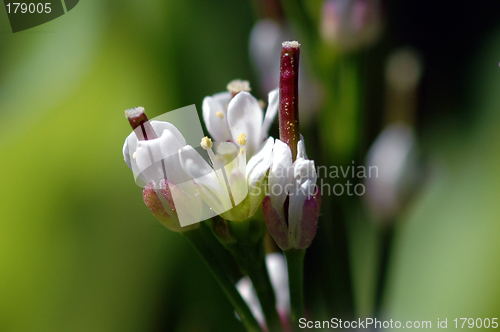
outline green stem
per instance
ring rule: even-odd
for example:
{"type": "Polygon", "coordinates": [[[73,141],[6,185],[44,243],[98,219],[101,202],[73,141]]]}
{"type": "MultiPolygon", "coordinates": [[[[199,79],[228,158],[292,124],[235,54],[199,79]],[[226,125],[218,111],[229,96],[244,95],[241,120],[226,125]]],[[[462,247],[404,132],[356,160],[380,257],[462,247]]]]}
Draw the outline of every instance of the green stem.
{"type": "Polygon", "coordinates": [[[387,278],[389,266],[390,258],[394,235],[394,228],[393,226],[394,220],[387,223],[387,226],[382,228],[380,232],[380,256],[378,276],[376,291],[375,296],[375,307],[374,311],[377,318],[381,314],[383,302],[383,297],[385,294],[387,283],[387,278]]]}
{"type": "Polygon", "coordinates": [[[240,222],[229,222],[234,233],[238,241],[237,247],[233,247],[233,252],[243,266],[252,282],[254,288],[258,297],[266,320],[266,324],[270,332],[279,332],[283,331],[281,320],[276,308],[276,302],[274,290],[271,283],[266,265],[262,231],[257,230],[262,223],[254,220],[249,220],[240,222]],[[256,238],[252,238],[250,234],[254,234],[256,238]]]}
{"type": "Polygon", "coordinates": [[[199,228],[194,230],[181,233],[187,238],[203,259],[211,272],[221,287],[223,291],[235,309],[247,330],[253,332],[262,332],[262,330],[249,308],[224,270],[220,265],[212,249],[207,243],[202,232],[199,228]]]}
{"type": "MultiPolygon", "coordinates": [[[[316,25],[308,14],[308,10],[304,6],[302,1],[298,0],[281,0],[281,4],[284,10],[287,20],[293,24],[295,29],[300,33],[301,40],[308,42],[312,46],[317,42],[317,30],[316,25]]],[[[313,49],[314,47],[309,47],[313,49]]]]}
{"type": "Polygon", "coordinates": [[[247,265],[247,271],[259,299],[267,324],[269,331],[274,332],[283,330],[280,317],[276,308],[276,301],[273,287],[272,286],[265,263],[265,261],[259,260],[247,265]]]}
{"type": "Polygon", "coordinates": [[[304,305],[304,284],[303,280],[304,270],[304,259],[306,251],[305,249],[291,249],[284,252],[287,262],[289,281],[291,308],[291,322],[293,331],[302,331],[299,327],[299,318],[305,318],[304,305]]]}
{"type": "Polygon", "coordinates": [[[213,251],[219,262],[221,266],[224,270],[226,274],[234,284],[243,276],[235,260],[230,251],[225,248],[219,241],[215,236],[210,227],[204,222],[200,222],[200,229],[207,244],[213,251]]]}

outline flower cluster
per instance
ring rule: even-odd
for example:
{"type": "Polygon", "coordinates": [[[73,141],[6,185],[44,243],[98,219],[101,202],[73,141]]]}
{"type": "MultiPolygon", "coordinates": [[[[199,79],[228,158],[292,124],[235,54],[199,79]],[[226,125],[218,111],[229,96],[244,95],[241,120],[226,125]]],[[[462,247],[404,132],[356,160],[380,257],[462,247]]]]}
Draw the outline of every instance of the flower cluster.
{"type": "MultiPolygon", "coordinates": [[[[225,220],[240,221],[252,217],[260,206],[266,194],[265,186],[269,172],[269,188],[282,187],[278,194],[269,189],[264,206],[265,215],[272,234],[283,249],[291,247],[281,240],[282,235],[276,235],[283,231],[283,225],[288,223],[294,237],[306,236],[310,241],[314,236],[317,220],[316,200],[309,194],[316,181],[313,161],[307,160],[304,143],[301,138],[296,148],[298,158],[292,164],[292,151],[283,141],[267,136],[270,126],[279,110],[279,90],[270,91],[269,103],[265,114],[258,100],[248,92],[250,88],[248,82],[237,80],[228,84],[228,91],[206,97],[203,101],[203,118],[209,133],[213,139],[206,137],[202,138],[200,146],[208,152],[211,163],[207,162],[197,150],[188,144],[180,131],[172,123],[148,120],[142,107],[126,110],[126,116],[134,130],[125,141],[123,152],[126,163],[146,184],[143,191],[144,202],[156,217],[169,229],[179,232],[191,230],[202,217],[203,204],[208,205],[213,215],[221,215],[225,220]],[[300,224],[314,218],[304,229],[315,230],[302,232],[300,224]],[[285,200],[290,197],[290,211],[284,212],[285,200]],[[296,189],[300,189],[298,195],[290,195],[296,189]],[[315,212],[310,214],[311,205],[315,212]]],[[[291,242],[303,245],[307,242],[291,240],[291,242]]]]}
{"type": "MultiPolygon", "coordinates": [[[[320,199],[316,194],[316,177],[314,161],[307,159],[304,141],[299,131],[298,104],[298,74],[299,42],[284,42],[282,46],[280,82],[279,88],[269,93],[267,109],[265,113],[263,103],[251,95],[248,81],[235,80],[228,84],[227,91],[206,97],[202,103],[203,118],[210,137],[199,137],[201,150],[189,145],[181,132],[171,123],[163,121],[149,121],[142,106],[126,110],[125,115],[134,131],[126,138],[123,150],[125,162],[144,184],[143,201],[159,221],[169,229],[183,234],[197,247],[235,307],[245,324],[255,330],[256,318],[271,331],[279,331],[283,320],[288,313],[286,295],[288,286],[278,292],[278,312],[275,303],[275,295],[265,267],[262,245],[266,226],[278,246],[282,249],[294,272],[290,276],[292,303],[291,318],[299,317],[302,304],[302,267],[305,251],[315,236],[319,213],[320,199]],[[241,269],[246,271],[262,306],[261,313],[246,311],[242,297],[234,293],[236,285],[232,285],[226,272],[230,267],[216,264],[219,260],[231,265],[226,253],[207,239],[206,224],[199,222],[217,215],[224,234],[220,234],[215,226],[212,233],[239,264],[241,269]],[[279,113],[279,140],[269,136],[269,128],[279,113]],[[260,207],[265,223],[253,217],[260,207]],[[219,258],[214,260],[211,254],[217,254],[219,258]]],[[[281,273],[282,279],[288,275],[281,273]]]]}

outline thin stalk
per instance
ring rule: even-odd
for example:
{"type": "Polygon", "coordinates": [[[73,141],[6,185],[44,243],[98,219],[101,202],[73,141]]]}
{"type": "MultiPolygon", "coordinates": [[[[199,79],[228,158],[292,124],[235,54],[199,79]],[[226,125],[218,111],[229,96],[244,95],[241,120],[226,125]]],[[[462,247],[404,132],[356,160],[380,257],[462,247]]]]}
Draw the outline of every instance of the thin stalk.
{"type": "Polygon", "coordinates": [[[204,222],[200,222],[200,229],[206,242],[212,249],[221,266],[232,282],[235,283],[243,276],[235,260],[230,251],[225,248],[218,240],[213,233],[210,227],[204,222]]]}
{"type": "Polygon", "coordinates": [[[301,38],[309,43],[311,49],[313,49],[312,45],[313,46],[318,42],[317,39],[318,34],[317,31],[317,24],[313,22],[313,20],[308,14],[308,10],[304,6],[304,2],[299,0],[281,0],[281,4],[285,13],[285,16],[287,19],[299,33],[301,38]]]}
{"type": "Polygon", "coordinates": [[[380,254],[379,267],[375,297],[375,315],[377,318],[381,314],[382,310],[383,301],[387,284],[387,278],[389,266],[391,251],[393,243],[394,234],[394,230],[393,223],[391,223],[385,227],[381,229],[380,241],[380,254]]]}
{"type": "Polygon", "coordinates": [[[252,283],[260,302],[266,322],[267,327],[270,332],[282,332],[283,328],[280,317],[276,308],[276,302],[274,289],[271,283],[266,265],[264,248],[263,243],[263,235],[261,230],[255,232],[255,235],[260,234],[257,242],[252,240],[251,235],[254,224],[251,223],[256,221],[249,220],[241,222],[230,222],[231,227],[237,239],[238,246],[233,248],[233,252],[246,271],[252,283]]]}
{"type": "Polygon", "coordinates": [[[289,281],[291,308],[291,318],[292,330],[295,332],[302,331],[299,327],[299,318],[305,318],[304,303],[304,261],[306,250],[304,249],[291,249],[284,252],[287,261],[289,281]]]}
{"type": "Polygon", "coordinates": [[[206,242],[201,231],[198,229],[181,233],[185,236],[194,247],[203,259],[208,268],[219,284],[227,297],[235,309],[248,332],[262,332],[262,330],[249,308],[224,270],[220,265],[210,246],[206,242]]]}
{"type": "Polygon", "coordinates": [[[247,265],[247,271],[259,299],[267,324],[268,330],[273,332],[278,331],[283,331],[281,320],[276,308],[276,301],[273,287],[272,286],[264,260],[259,260],[247,265]]]}

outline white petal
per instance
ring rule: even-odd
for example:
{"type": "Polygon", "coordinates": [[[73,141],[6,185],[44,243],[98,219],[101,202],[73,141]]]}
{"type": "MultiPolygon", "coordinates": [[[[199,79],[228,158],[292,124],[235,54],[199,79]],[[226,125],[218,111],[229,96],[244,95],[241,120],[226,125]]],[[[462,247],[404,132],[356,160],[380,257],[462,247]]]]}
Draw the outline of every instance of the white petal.
{"type": "Polygon", "coordinates": [[[298,143],[297,144],[297,158],[301,158],[308,159],[306,152],[305,146],[304,139],[302,135],[300,135],[300,139],[298,143]]]}
{"type": "Polygon", "coordinates": [[[275,118],[278,111],[279,105],[279,93],[278,89],[274,89],[276,90],[271,91],[268,96],[268,107],[265,116],[264,121],[262,126],[261,141],[264,141],[268,136],[268,132],[271,125],[275,118]]]}
{"type": "Polygon", "coordinates": [[[187,145],[181,149],[180,157],[181,165],[185,170],[192,178],[196,180],[204,177],[208,175],[212,176],[216,176],[214,170],[193,147],[187,145]]]}
{"type": "Polygon", "coordinates": [[[273,151],[273,162],[269,174],[269,187],[271,202],[274,208],[281,213],[284,213],[283,206],[288,193],[290,190],[293,183],[293,176],[292,157],[290,148],[285,143],[276,138],[273,151]]]}
{"type": "Polygon", "coordinates": [[[292,242],[292,246],[299,243],[301,234],[300,225],[300,221],[302,220],[303,206],[306,199],[314,193],[317,176],[314,165],[314,161],[299,158],[294,163],[294,188],[290,194],[289,213],[289,230],[292,234],[290,241],[292,242]]]}
{"type": "Polygon", "coordinates": [[[302,186],[308,181],[313,186],[316,184],[317,178],[314,161],[301,158],[298,158],[294,163],[294,179],[298,186],[302,186]]]}
{"type": "Polygon", "coordinates": [[[130,169],[134,170],[134,168],[131,161],[131,155],[136,151],[137,145],[137,138],[134,132],[132,132],[126,139],[124,143],[123,149],[123,153],[124,159],[126,163],[130,169]]]}
{"type": "Polygon", "coordinates": [[[191,177],[182,169],[180,161],[180,150],[186,145],[178,141],[176,133],[169,130],[165,129],[162,134],[160,138],[160,145],[161,151],[163,158],[163,163],[162,168],[164,165],[167,179],[178,186],[182,184],[191,180],[191,177]]]}
{"type": "Polygon", "coordinates": [[[269,169],[271,165],[273,160],[273,156],[274,138],[269,137],[260,151],[250,159],[248,163],[246,168],[248,183],[251,188],[262,178],[269,169]]]}
{"type": "Polygon", "coordinates": [[[172,124],[168,122],[162,121],[150,121],[151,124],[154,130],[158,137],[161,136],[164,130],[168,130],[174,135],[177,140],[182,146],[186,146],[186,141],[184,137],[180,131],[172,124]]]}
{"type": "Polygon", "coordinates": [[[161,179],[164,179],[165,175],[163,172],[162,166],[160,162],[162,158],[160,140],[160,138],[146,141],[138,141],[135,160],[137,165],[139,175],[146,183],[152,181],[159,183],[161,179]]]}
{"type": "Polygon", "coordinates": [[[224,142],[232,139],[230,129],[229,131],[227,116],[227,108],[232,96],[228,91],[204,98],[202,106],[204,122],[211,136],[215,141],[224,142]],[[222,118],[217,114],[222,115],[222,118]]]}
{"type": "Polygon", "coordinates": [[[265,324],[264,316],[262,310],[261,305],[259,301],[256,293],[250,278],[247,276],[241,279],[237,282],[236,287],[241,296],[245,301],[250,309],[253,315],[260,324],[263,325],[265,324]]]}
{"type": "MultiPolygon", "coordinates": [[[[133,131],[126,139],[123,147],[123,151],[124,159],[126,163],[134,172],[138,170],[135,164],[135,160],[130,158],[137,149],[138,140],[136,135],[133,131]]],[[[160,137],[164,130],[169,130],[174,137],[175,135],[175,140],[182,146],[186,145],[185,139],[178,129],[172,124],[167,122],[161,121],[150,121],[151,124],[154,130],[158,137],[160,137]]]]}
{"type": "Polygon", "coordinates": [[[274,253],[266,255],[266,265],[269,272],[269,276],[275,292],[276,298],[276,305],[279,311],[288,314],[290,311],[290,299],[289,292],[288,273],[286,259],[282,254],[278,253],[274,253]]]}
{"type": "Polygon", "coordinates": [[[234,142],[238,142],[238,136],[243,133],[246,135],[247,143],[246,142],[247,156],[251,156],[257,152],[261,144],[261,132],[263,120],[263,112],[257,101],[250,93],[243,91],[239,93],[230,101],[228,109],[228,123],[234,142]]]}
{"type": "MultiPolygon", "coordinates": [[[[208,205],[218,214],[220,214],[232,208],[232,206],[227,188],[227,184],[222,181],[222,173],[218,176],[214,170],[210,166],[195,149],[188,145],[182,149],[180,158],[182,167],[193,179],[193,181],[199,185],[200,193],[208,205]]],[[[221,169],[216,172],[220,173],[221,169]]]]}
{"type": "MultiPolygon", "coordinates": [[[[135,161],[137,165],[138,172],[146,182],[155,181],[156,183],[168,176],[167,168],[170,170],[179,169],[179,165],[175,162],[178,158],[178,152],[181,147],[182,149],[182,143],[178,140],[176,135],[166,128],[158,139],[143,141],[138,141],[135,161]]],[[[168,179],[178,184],[183,179],[179,178],[180,179],[168,179]]]]}

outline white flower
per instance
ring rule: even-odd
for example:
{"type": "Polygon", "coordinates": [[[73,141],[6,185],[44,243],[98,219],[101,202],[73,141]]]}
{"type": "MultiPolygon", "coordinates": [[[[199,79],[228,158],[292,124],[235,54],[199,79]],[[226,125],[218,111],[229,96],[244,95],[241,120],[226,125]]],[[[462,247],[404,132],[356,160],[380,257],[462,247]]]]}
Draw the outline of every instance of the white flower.
{"type": "Polygon", "coordinates": [[[209,154],[212,164],[208,164],[199,153],[190,147],[185,147],[181,154],[182,167],[193,179],[199,194],[215,213],[228,220],[245,220],[252,216],[260,205],[265,194],[263,187],[266,175],[272,162],[272,152],[274,144],[274,139],[268,136],[268,130],[277,113],[278,107],[278,90],[269,93],[269,104],[265,117],[259,102],[250,94],[248,82],[236,80],[228,84],[228,92],[219,93],[205,98],[203,102],[203,117],[207,128],[214,141],[215,154],[212,149],[212,141],[207,138],[202,139],[201,145],[209,154]]]}
{"type": "Polygon", "coordinates": [[[167,122],[157,121],[149,121],[158,138],[147,140],[138,140],[134,131],[126,139],[123,148],[123,153],[125,161],[132,170],[135,176],[140,178],[146,183],[153,181],[158,183],[167,176],[167,171],[169,180],[174,182],[185,179],[185,173],[180,166],[178,155],[178,151],[186,145],[185,138],[173,124],[167,122]],[[164,170],[161,161],[167,162],[164,170]]]}
{"type": "Polygon", "coordinates": [[[246,156],[248,160],[261,149],[268,136],[269,127],[276,116],[278,109],[278,90],[274,90],[269,93],[268,101],[269,103],[265,116],[261,107],[256,98],[246,91],[236,92],[239,90],[233,86],[237,83],[240,87],[248,90],[248,85],[240,81],[233,81],[227,86],[233,91],[220,93],[204,98],[202,106],[205,125],[213,140],[217,142],[231,142],[238,143],[238,137],[244,133],[246,136],[246,156]]]}
{"type": "Polygon", "coordinates": [[[181,228],[181,226],[191,225],[209,217],[203,209],[201,200],[199,198],[192,178],[183,170],[180,163],[179,152],[186,147],[186,142],[184,137],[175,126],[168,122],[156,121],[147,122],[148,136],[154,138],[147,140],[138,140],[136,133],[132,132],[126,139],[123,148],[123,153],[125,161],[132,170],[136,179],[142,180],[144,188],[143,197],[146,204],[157,218],[168,228],[175,231],[185,231],[192,228],[181,228]]]}
{"type": "Polygon", "coordinates": [[[317,176],[314,161],[307,159],[303,138],[297,143],[297,159],[292,163],[292,156],[290,147],[280,140],[276,140],[273,152],[273,162],[269,174],[269,195],[264,199],[263,206],[264,215],[269,231],[281,249],[286,250],[293,248],[300,249],[307,248],[315,236],[319,211],[320,201],[316,186],[317,176]]]}
{"type": "MultiPolygon", "coordinates": [[[[214,139],[215,154],[212,149],[212,141],[208,138],[203,138],[200,145],[207,151],[211,160],[211,165],[191,146],[186,144],[186,140],[176,127],[167,122],[152,121],[142,122],[126,140],[123,151],[125,160],[136,176],[144,182],[143,186],[148,185],[147,189],[165,187],[164,181],[168,180],[168,186],[175,185],[174,190],[170,190],[169,195],[178,192],[183,194],[172,197],[181,225],[188,225],[211,217],[217,214],[228,220],[244,220],[252,216],[260,205],[265,194],[263,188],[265,177],[271,164],[274,139],[268,137],[267,132],[276,115],[278,107],[278,90],[269,93],[269,106],[265,117],[258,101],[248,93],[249,87],[248,82],[234,81],[228,85],[229,92],[205,98],[203,102],[203,113],[207,128],[214,139]],[[141,137],[145,136],[154,139],[138,140],[137,136],[141,137]],[[192,209],[185,203],[190,201],[194,204],[192,209]],[[205,204],[197,204],[201,197],[205,204]],[[149,131],[144,136],[141,131],[149,131]],[[175,202],[175,198],[179,198],[181,202],[175,202]]],[[[129,109],[126,117],[133,118],[145,117],[143,108],[129,109]]],[[[157,198],[147,200],[156,202],[157,198]]]]}
{"type": "Polygon", "coordinates": [[[182,149],[181,157],[182,167],[193,179],[199,194],[215,213],[220,215],[225,219],[234,221],[247,219],[252,216],[260,205],[264,196],[263,183],[267,172],[272,162],[272,152],[274,144],[274,139],[269,137],[260,151],[246,163],[244,143],[241,147],[231,142],[224,142],[216,144],[216,154],[212,150],[212,141],[201,143],[206,147],[212,161],[212,165],[208,164],[196,150],[189,146],[182,149]]]}

